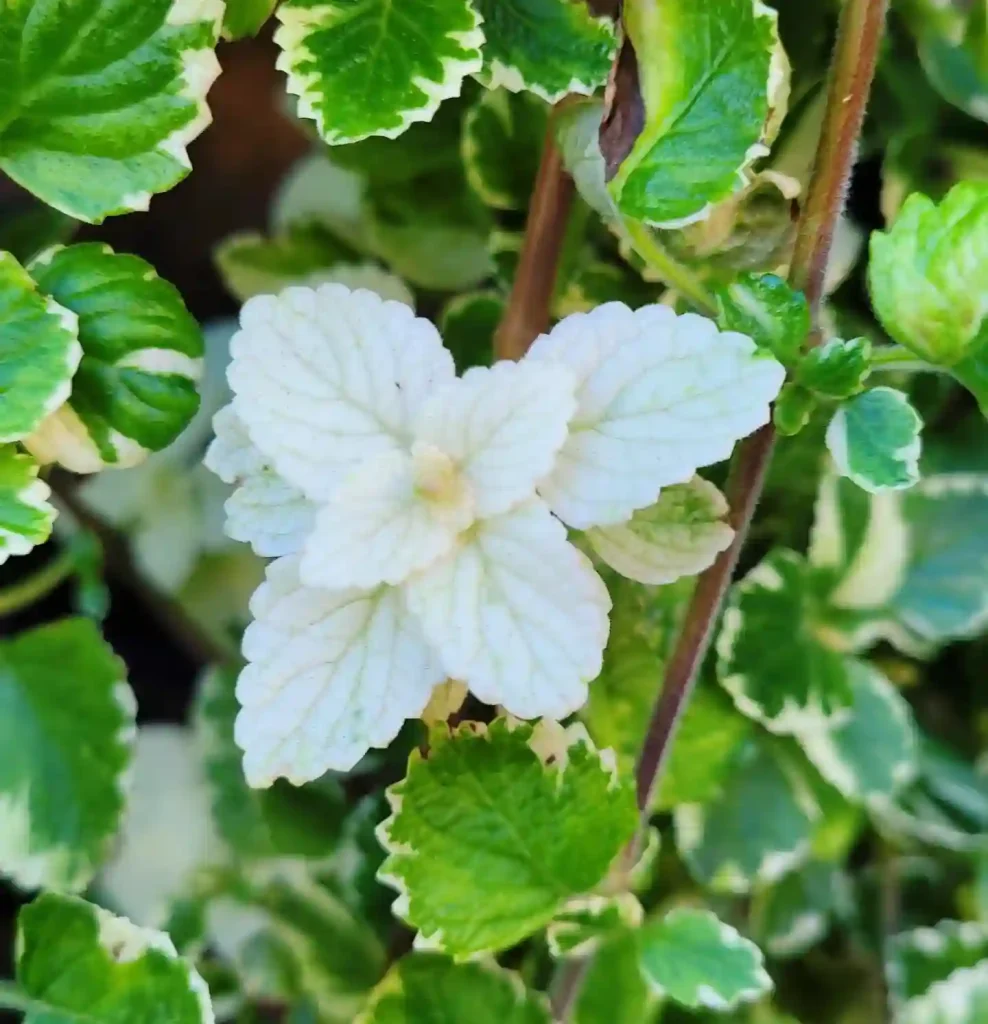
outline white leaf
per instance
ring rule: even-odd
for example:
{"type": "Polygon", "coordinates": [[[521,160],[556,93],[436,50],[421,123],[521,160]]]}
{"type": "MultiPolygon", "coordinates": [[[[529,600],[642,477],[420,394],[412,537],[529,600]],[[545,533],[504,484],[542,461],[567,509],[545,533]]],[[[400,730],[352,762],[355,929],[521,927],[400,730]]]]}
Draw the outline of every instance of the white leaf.
{"type": "Polygon", "coordinates": [[[326,592],[305,587],[299,583],[297,557],[287,557],[272,563],[250,606],[255,619],[244,635],[243,654],[249,663],[238,680],[237,696],[242,706],[235,725],[235,740],[245,752],[244,771],[251,786],[265,787],[282,775],[295,785],[318,778],[328,770],[349,771],[370,747],[386,747],[407,718],[417,717],[429,701],[433,688],[444,676],[404,606],[397,590],[383,587],[370,591],[326,592]]]}
{"type": "Polygon", "coordinates": [[[587,535],[595,551],[607,564],[626,577],[650,585],[668,584],[682,577],[699,573],[711,565],[718,554],[727,548],[734,536],[734,530],[722,520],[729,510],[726,499],[714,485],[699,477],[695,477],[688,483],[664,488],[655,504],[634,514],[627,523],[614,526],[593,528],[587,535]]]}
{"type": "Polygon", "coordinates": [[[541,483],[540,492],[555,513],[573,528],[624,523],[633,512],[654,503],[662,486],[688,481],[699,468],[728,458],[736,441],[769,421],[769,406],[784,380],[784,367],[757,349],[745,335],[718,331],[714,322],[694,314],[675,315],[669,308],[653,304],[633,312],[621,303],[608,303],[587,314],[573,314],[537,340],[526,359],[565,363],[578,375],[578,408],[570,426],[570,434],[550,477],[541,483]]]}
{"type": "Polygon", "coordinates": [[[206,453],[204,464],[224,482],[239,485],[223,506],[226,514],[225,532],[232,539],[249,543],[261,557],[279,557],[298,552],[313,529],[316,507],[295,487],[278,475],[252,443],[233,405],[227,405],[216,414],[213,421],[215,436],[206,453]]]}
{"type": "Polygon", "coordinates": [[[475,367],[432,397],[423,407],[416,426],[416,438],[436,446],[456,461],[473,490],[477,516],[482,518],[504,512],[533,494],[537,481],[550,472],[555,457],[567,438],[567,425],[575,410],[574,381],[566,367],[500,362],[491,368],[475,367]]]}
{"type": "Polygon", "coordinates": [[[473,503],[451,460],[437,449],[417,446],[411,455],[399,451],[381,454],[347,478],[330,503],[319,510],[314,531],[306,544],[301,569],[301,577],[307,585],[335,589],[400,583],[412,572],[429,565],[452,548],[457,534],[473,521],[473,503]],[[429,481],[437,492],[435,502],[428,497],[429,481]]]}
{"type": "Polygon", "coordinates": [[[531,500],[513,511],[481,522],[475,530],[462,536],[453,552],[424,572],[412,577],[406,585],[408,605],[420,617],[426,636],[439,653],[448,674],[465,682],[474,694],[486,703],[503,705],[510,713],[526,719],[544,715],[559,719],[579,708],[586,699],[586,684],[599,674],[608,631],[609,594],[587,559],[567,541],[565,530],[540,501],[531,500]]]}
{"type": "Polygon", "coordinates": [[[228,375],[235,394],[234,405],[256,447],[271,461],[275,470],[312,500],[323,501],[330,497],[347,472],[377,455],[409,447],[411,420],[430,391],[454,379],[453,363],[434,326],[400,303],[385,301],[370,291],[352,291],[332,283],[316,289],[289,288],[279,296],[257,296],[242,308],[241,330],[231,342],[232,362],[228,375]]]}

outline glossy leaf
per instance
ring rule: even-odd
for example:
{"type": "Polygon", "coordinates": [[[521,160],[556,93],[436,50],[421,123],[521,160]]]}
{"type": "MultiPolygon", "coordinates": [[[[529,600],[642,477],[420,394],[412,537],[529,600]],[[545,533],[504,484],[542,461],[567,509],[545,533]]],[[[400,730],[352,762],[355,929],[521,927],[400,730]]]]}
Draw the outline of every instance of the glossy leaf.
{"type": "Polygon", "coordinates": [[[717,289],[718,319],[723,328],[748,335],[761,347],[767,348],[783,363],[790,364],[797,358],[809,335],[811,325],[809,307],[804,295],[791,289],[789,285],[777,275],[744,273],[730,284],[717,289]]]}

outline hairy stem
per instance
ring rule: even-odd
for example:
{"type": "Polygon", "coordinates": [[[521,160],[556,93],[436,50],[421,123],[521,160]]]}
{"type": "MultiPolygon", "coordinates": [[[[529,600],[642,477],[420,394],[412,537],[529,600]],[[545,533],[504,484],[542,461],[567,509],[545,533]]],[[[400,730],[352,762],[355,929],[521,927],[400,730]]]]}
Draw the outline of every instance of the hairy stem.
{"type": "MultiPolygon", "coordinates": [[[[816,329],[834,231],[847,190],[882,39],[888,0],[846,0],[842,11],[832,65],[827,107],[813,172],[799,222],[796,245],[790,271],[790,283],[805,292],[813,314],[814,332],[811,343],[817,340],[816,329]]],[[[774,446],[775,432],[769,423],[747,439],[738,447],[727,488],[731,524],[736,532],[731,546],[700,576],[648,727],[636,773],[636,787],[643,828],[647,824],[652,796],[660,779],[680,720],[694,688],[766,478],[774,446]]],[[[587,965],[576,962],[564,966],[553,988],[553,1010],[556,1021],[567,1022],[578,997],[587,965]]]]}
{"type": "Polygon", "coordinates": [[[527,220],[523,245],[506,311],[496,333],[494,346],[496,358],[516,360],[524,356],[534,340],[549,327],[550,307],[574,192],[573,182],[563,167],[561,157],[555,143],[553,119],[550,118],[527,220]]]}
{"type": "Polygon", "coordinates": [[[76,563],[70,552],[62,552],[36,571],[25,578],[0,590],[0,616],[10,615],[27,607],[48,595],[73,574],[76,563]]]}

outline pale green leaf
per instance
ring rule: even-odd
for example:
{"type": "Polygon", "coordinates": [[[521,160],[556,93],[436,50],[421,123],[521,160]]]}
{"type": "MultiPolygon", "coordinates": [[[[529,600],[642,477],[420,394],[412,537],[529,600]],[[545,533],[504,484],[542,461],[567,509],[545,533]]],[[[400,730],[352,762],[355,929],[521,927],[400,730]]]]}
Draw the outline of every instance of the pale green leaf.
{"type": "Polygon", "coordinates": [[[338,784],[332,777],[296,788],[279,779],[268,789],[251,789],[245,781],[242,764],[243,754],[234,741],[234,721],[239,708],[235,695],[236,670],[213,669],[201,681],[197,701],[197,725],[203,752],[204,770],[211,797],[214,822],[218,832],[239,858],[250,859],[289,856],[325,859],[332,854],[339,839],[344,815],[344,796],[338,784]]]}
{"type": "Polygon", "coordinates": [[[779,734],[806,734],[840,718],[853,699],[845,658],[825,644],[818,630],[814,576],[797,553],[778,548],[732,588],[717,645],[717,671],[720,682],[733,698],[739,710],[779,734]]]}
{"type": "Polygon", "coordinates": [[[0,644],[0,790],[0,869],[24,889],[41,887],[79,889],[86,885],[104,858],[121,821],[124,803],[123,779],[130,762],[135,710],[132,693],[124,680],[124,668],[89,620],[68,619],[23,633],[0,644]]]}
{"type": "Polygon", "coordinates": [[[741,273],[732,283],[715,289],[719,323],[722,328],[745,334],[752,338],[758,346],[768,349],[783,363],[790,364],[798,357],[809,335],[811,326],[809,306],[803,293],[794,291],[782,278],[774,274],[741,273]]]}
{"type": "Polygon", "coordinates": [[[778,39],[775,12],[757,0],[714,0],[703,4],[682,0],[669,0],[659,7],[653,0],[625,0],[624,20],[638,60],[645,126],[611,183],[611,192],[623,214],[658,226],[679,227],[705,217],[712,206],[746,185],[745,169],[757,158],[765,155],[783,113],[788,93],[788,64],[778,39]]]}
{"type": "Polygon", "coordinates": [[[490,88],[503,87],[515,92],[527,90],[553,103],[570,93],[590,95],[607,79],[615,49],[615,35],[612,23],[607,19],[592,16],[584,0],[474,0],[482,18],[485,38],[482,82],[490,88]]]}
{"type": "MultiPolygon", "coordinates": [[[[954,187],[938,206],[922,194],[911,195],[892,226],[886,233],[876,232],[871,236],[868,280],[873,306],[889,336],[931,362],[963,369],[965,357],[976,360],[988,339],[984,330],[988,306],[988,183],[964,182],[954,187]]],[[[980,401],[985,393],[975,390],[980,401]]]]}
{"type": "Polygon", "coordinates": [[[0,397],[0,442],[19,440],[29,434],[68,398],[73,377],[82,356],[76,315],[40,292],[31,277],[9,253],[0,253],[0,397]]]}
{"type": "Polygon", "coordinates": [[[853,905],[849,879],[834,865],[818,860],[812,860],[754,896],[751,910],[753,931],[758,941],[770,956],[780,959],[800,956],[825,938],[835,917],[843,917],[853,905]]]}
{"type": "Polygon", "coordinates": [[[853,700],[845,717],[827,728],[810,730],[797,737],[805,753],[824,778],[848,799],[868,803],[891,798],[915,777],[917,770],[917,742],[916,729],[909,706],[888,680],[876,669],[864,662],[848,658],[848,677],[853,700]]]}
{"type": "Polygon", "coordinates": [[[185,148],[211,122],[205,94],[221,69],[213,51],[225,8],[221,0],[142,0],[138,8],[129,3],[67,0],[53,5],[42,0],[26,0],[0,8],[0,37],[4,42],[0,101],[0,169],[46,203],[80,220],[97,223],[110,215],[148,208],[152,195],[172,188],[192,168],[185,148]]]}
{"type": "Polygon", "coordinates": [[[907,1003],[898,1018],[899,1024],[983,1024],[988,1018],[988,963],[982,962],[976,966],[956,970],[945,979],[936,983],[922,996],[907,1003]]]}
{"type": "Polygon", "coordinates": [[[820,813],[805,767],[794,753],[775,741],[751,739],[745,743],[717,796],[703,803],[679,805],[673,810],[677,845],[692,874],[707,887],[717,892],[746,893],[756,884],[773,883],[806,860],[810,854],[813,830],[820,813]]]}
{"type": "Polygon", "coordinates": [[[573,1015],[574,1024],[652,1024],[658,1017],[659,1001],[649,987],[639,966],[639,949],[636,933],[628,931],[604,942],[589,964],[573,1015]]]}
{"type": "Polygon", "coordinates": [[[620,216],[606,183],[606,168],[599,139],[604,104],[596,98],[565,104],[554,115],[553,124],[559,149],[563,162],[583,200],[607,222],[618,221],[620,216]]]}
{"type": "Polygon", "coordinates": [[[379,876],[401,892],[394,911],[420,931],[419,941],[462,959],[515,944],[549,922],[569,899],[590,892],[603,880],[613,859],[633,834],[637,821],[632,785],[621,781],[579,728],[565,732],[556,723],[510,725],[500,718],[487,728],[470,723],[449,734],[440,729],[433,732],[428,759],[413,752],[406,778],[388,791],[394,814],[380,828],[380,839],[390,853],[379,876]]]}
{"type": "Polygon", "coordinates": [[[595,952],[602,942],[606,941],[617,933],[636,928],[641,924],[643,916],[642,906],[632,893],[620,893],[611,896],[599,895],[576,898],[568,902],[557,914],[547,929],[546,938],[551,955],[556,958],[585,957],[595,952]]]}
{"type": "Polygon", "coordinates": [[[829,398],[845,399],[859,392],[870,371],[871,345],[866,338],[858,338],[847,341],[835,338],[810,350],[801,361],[796,371],[796,379],[803,387],[829,398]]]}
{"type": "Polygon", "coordinates": [[[277,66],[288,74],[288,91],[297,96],[299,115],[315,120],[320,136],[330,144],[351,143],[372,136],[397,137],[413,123],[430,120],[444,99],[459,95],[464,78],[482,68],[481,47],[484,37],[479,18],[469,0],[283,0],[276,14],[281,24],[274,37],[282,50],[277,66]]]}
{"type": "Polygon", "coordinates": [[[668,584],[682,577],[698,574],[712,564],[719,553],[729,546],[734,536],[734,530],[724,522],[728,512],[727,500],[714,485],[698,476],[688,482],[663,488],[656,503],[635,513],[625,524],[589,529],[587,536],[597,555],[612,568],[628,578],[649,585],[668,584]]]}
{"type": "Polygon", "coordinates": [[[646,925],[639,934],[641,968],[649,984],[657,994],[690,1008],[709,1008],[723,1013],[741,1004],[756,1000],[772,990],[773,984],[765,968],[762,953],[755,945],[708,911],[680,907],[646,925]]]}
{"type": "Polygon", "coordinates": [[[278,0],[226,0],[226,8],[223,24],[223,35],[230,39],[237,39],[257,34],[273,12],[278,0]]]}
{"type": "Polygon", "coordinates": [[[415,953],[404,957],[395,964],[374,991],[369,1005],[354,1024],[424,1024],[428,1021],[469,1022],[473,1024],[550,1024],[549,1009],[544,997],[527,990],[519,977],[490,961],[484,960],[458,965],[443,957],[424,953],[415,953]]]}
{"type": "Polygon", "coordinates": [[[499,210],[516,211],[528,209],[548,121],[546,104],[534,96],[523,94],[513,94],[503,89],[485,90],[467,113],[463,125],[463,157],[469,184],[486,205],[499,210]]]}
{"type": "Polygon", "coordinates": [[[26,554],[34,547],[44,542],[50,535],[56,511],[48,501],[51,488],[38,478],[38,465],[31,457],[22,453],[13,445],[2,445],[0,449],[0,566],[11,556],[26,554]]]}
{"type": "Polygon", "coordinates": [[[784,384],[773,407],[773,423],[779,434],[785,437],[795,436],[808,425],[817,406],[816,397],[807,389],[791,381],[784,384]]]}
{"type": "Polygon", "coordinates": [[[147,1024],[213,1024],[214,1016],[207,986],[191,964],[178,957],[171,939],[162,932],[142,928],[78,898],[46,892],[21,911],[18,921],[17,983],[32,1001],[24,1024],[107,1024],[126,1021],[147,1024]]]}
{"type": "Polygon", "coordinates": [[[28,267],[42,291],[77,316],[83,356],[72,385],[72,397],[25,442],[42,461],[56,461],[77,472],[93,472],[107,465],[123,467],[135,464],[171,443],[190,421],[200,405],[196,384],[201,375],[204,349],[202,332],[174,286],[160,278],[149,264],[134,255],[119,254],[101,243],[84,243],[43,253],[28,267]]]}
{"type": "Polygon", "coordinates": [[[932,927],[919,928],[893,936],[887,946],[886,970],[891,993],[897,1004],[901,1006],[926,993],[933,984],[946,980],[956,969],[973,967],[988,958],[988,925],[976,921],[964,922],[945,920],[932,927]]]}
{"type": "Polygon", "coordinates": [[[559,320],[575,313],[586,313],[607,302],[622,302],[633,310],[654,302],[658,297],[659,289],[644,280],[629,264],[596,258],[592,246],[576,254],[572,268],[560,267],[570,272],[566,274],[560,273],[552,303],[552,315],[559,320]]]}
{"type": "Polygon", "coordinates": [[[922,420],[903,393],[893,388],[875,387],[842,404],[828,426],[826,434],[827,446],[839,471],[867,491],[874,493],[911,488],[919,479],[922,420]]]}
{"type": "Polygon", "coordinates": [[[467,292],[451,299],[443,309],[439,319],[440,332],[445,345],[453,355],[457,370],[461,373],[473,366],[489,366],[493,361],[493,346],[495,333],[504,315],[505,301],[502,295],[496,291],[467,292]]]}

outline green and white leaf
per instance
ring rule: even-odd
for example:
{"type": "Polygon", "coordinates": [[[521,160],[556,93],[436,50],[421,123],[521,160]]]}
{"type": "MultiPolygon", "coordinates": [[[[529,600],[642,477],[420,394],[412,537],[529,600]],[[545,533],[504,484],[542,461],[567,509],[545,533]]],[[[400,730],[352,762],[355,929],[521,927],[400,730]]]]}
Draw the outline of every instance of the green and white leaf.
{"type": "Polygon", "coordinates": [[[486,727],[470,723],[449,734],[440,729],[433,732],[428,759],[413,751],[405,779],[388,790],[393,814],[379,829],[379,838],[389,853],[378,877],[400,891],[393,912],[419,930],[417,945],[441,950],[460,960],[513,945],[550,922],[569,899],[590,892],[604,879],[613,859],[633,834],[637,819],[631,782],[618,781],[613,765],[594,749],[581,726],[568,730],[546,720],[535,726],[498,720],[486,727]]]}
{"type": "Polygon", "coordinates": [[[767,154],[788,99],[788,63],[777,34],[776,13],[758,0],[719,0],[698,5],[687,0],[671,0],[658,7],[653,0],[625,0],[624,23],[639,60],[640,89],[644,106],[644,128],[609,186],[622,214],[663,228],[681,227],[706,217],[713,205],[746,186],[747,170],[753,161],[767,154]]]}
{"type": "Polygon", "coordinates": [[[100,636],[97,627],[87,619],[67,619],[25,632],[0,644],[0,767],[0,869],[22,889],[47,888],[77,890],[85,887],[106,855],[123,815],[125,776],[130,763],[135,713],[134,697],[124,680],[124,667],[100,636]]]}
{"type": "Polygon", "coordinates": [[[256,35],[264,25],[273,12],[278,0],[226,0],[226,8],[223,24],[223,36],[229,39],[237,39],[256,35]]]}
{"type": "Polygon", "coordinates": [[[826,431],[826,444],[840,473],[871,493],[911,488],[919,479],[922,420],[903,393],[893,388],[876,387],[848,400],[839,407],[826,431]]]}
{"type": "Polygon", "coordinates": [[[460,374],[473,366],[489,366],[494,360],[494,337],[505,311],[505,298],[498,292],[494,291],[467,292],[454,297],[444,306],[439,319],[440,332],[445,346],[453,355],[457,370],[460,374]]]}
{"type": "Polygon", "coordinates": [[[464,117],[462,151],[468,182],[486,205],[499,210],[518,211],[527,209],[532,192],[548,120],[548,110],[544,102],[528,94],[514,94],[502,89],[484,91],[464,117]]]}
{"type": "Polygon", "coordinates": [[[777,548],[731,590],[717,644],[717,671],[720,682],[731,695],[738,709],[775,733],[806,735],[845,718],[853,697],[845,658],[824,643],[817,632],[814,578],[804,560],[794,552],[777,548]]]}
{"type": "Polygon", "coordinates": [[[48,501],[50,489],[46,483],[38,478],[39,467],[33,458],[20,452],[14,445],[2,445],[0,449],[0,566],[12,556],[27,554],[31,549],[48,540],[57,511],[48,501]]]}
{"type": "Polygon", "coordinates": [[[211,123],[205,96],[220,70],[214,50],[224,12],[223,0],[142,0],[137,17],[133,5],[70,0],[52,6],[42,0],[26,0],[0,8],[0,36],[6,44],[0,66],[4,83],[0,97],[0,169],[47,204],[85,222],[97,223],[111,215],[148,208],[152,195],[173,188],[192,168],[185,148],[211,123]]]}
{"type": "Polygon", "coordinates": [[[314,120],[321,137],[330,144],[352,143],[371,136],[397,137],[413,123],[430,120],[443,100],[460,94],[464,77],[481,70],[484,36],[478,14],[467,0],[283,0],[276,14],[281,24],[274,37],[282,51],[276,66],[288,75],[288,91],[298,97],[298,115],[314,120]]]}
{"type": "Polygon", "coordinates": [[[805,768],[796,754],[775,741],[754,738],[747,740],[715,797],[703,803],[677,805],[673,811],[677,846],[693,876],[714,892],[748,893],[754,886],[774,883],[810,857],[812,835],[821,813],[805,768]]]}
{"type": "Polygon", "coordinates": [[[847,341],[833,337],[825,343],[814,347],[804,356],[796,370],[796,380],[802,387],[828,398],[846,399],[860,392],[871,368],[871,343],[865,338],[857,338],[847,341]]]}
{"type": "Polygon", "coordinates": [[[919,928],[893,936],[889,941],[886,965],[886,971],[891,995],[900,1008],[907,1006],[910,1001],[925,994],[934,984],[946,980],[955,970],[973,967],[988,959],[988,925],[975,921],[956,921],[944,920],[932,927],[919,928]]]}
{"type": "Polygon", "coordinates": [[[590,95],[606,81],[616,49],[614,26],[610,19],[594,17],[586,4],[577,0],[474,0],[482,17],[484,37],[484,65],[480,80],[490,89],[501,87],[516,92],[527,90],[553,104],[569,93],[590,95]]]}
{"type": "Polygon", "coordinates": [[[25,444],[42,462],[56,461],[75,472],[92,473],[105,466],[128,467],[142,461],[148,453],[166,448],[182,431],[199,408],[198,381],[202,373],[204,346],[201,330],[174,286],[160,278],[149,264],[134,255],[114,253],[110,247],[99,243],[84,243],[43,253],[28,267],[42,291],[78,317],[78,331],[83,353],[68,402],[38,427],[25,444]]]}
{"type": "Polygon", "coordinates": [[[239,707],[235,694],[236,671],[216,668],[202,678],[197,698],[196,721],[214,823],[219,834],[240,859],[245,861],[278,857],[303,857],[325,860],[333,853],[340,839],[345,809],[343,794],[335,778],[326,777],[314,783],[295,787],[279,779],[268,789],[254,789],[248,786],[243,772],[242,755],[234,740],[234,723],[239,707]]]}
{"type": "Polygon", "coordinates": [[[162,932],[142,928],[78,898],[46,892],[21,911],[18,921],[16,981],[31,1001],[24,1024],[79,1024],[83,1022],[140,1021],[144,1024],[213,1024],[215,1018],[207,985],[190,963],[179,957],[170,938],[162,932]]]}
{"type": "Polygon", "coordinates": [[[839,868],[820,860],[812,860],[772,885],[754,895],[751,912],[753,933],[769,955],[778,959],[798,957],[825,938],[834,918],[845,917],[854,903],[849,880],[839,868]]]}
{"type": "Polygon", "coordinates": [[[599,136],[603,112],[603,102],[597,99],[589,99],[569,103],[554,113],[553,123],[557,143],[563,162],[583,200],[607,222],[619,221],[621,215],[607,187],[605,162],[600,145],[599,136]]]}
{"type": "Polygon", "coordinates": [[[910,1001],[904,1008],[898,1019],[901,1024],[982,1024],[988,1017],[988,964],[982,963],[977,966],[957,970],[942,981],[936,983],[921,997],[910,1001]]]}
{"type": "Polygon", "coordinates": [[[519,976],[486,959],[458,965],[442,956],[424,953],[413,953],[399,960],[375,989],[368,1006],[356,1019],[355,1024],[422,1024],[426,1021],[469,1021],[473,1024],[550,1024],[549,1008],[543,995],[527,990],[519,976]]]}
{"type": "Polygon", "coordinates": [[[663,488],[656,503],[638,511],[625,523],[613,526],[591,528],[586,535],[597,555],[613,569],[632,580],[651,585],[667,584],[685,576],[695,575],[710,566],[719,554],[729,546],[735,531],[724,521],[729,511],[726,500],[717,487],[696,475],[690,482],[663,488]]]}
{"type": "Polygon", "coordinates": [[[718,321],[722,329],[736,331],[750,336],[759,347],[766,348],[787,365],[796,360],[810,333],[811,325],[809,306],[803,293],[794,291],[784,279],[775,274],[741,273],[729,284],[716,288],[715,294],[718,310],[718,321]]]}
{"type": "Polygon", "coordinates": [[[916,726],[909,705],[890,682],[874,667],[856,659],[847,659],[852,701],[847,718],[824,729],[810,730],[797,737],[806,755],[824,778],[848,799],[866,804],[890,799],[915,777],[918,766],[916,726]]]}
{"type": "Polygon", "coordinates": [[[988,339],[984,328],[988,311],[988,183],[964,182],[954,187],[938,205],[919,192],[909,197],[889,231],[871,235],[868,279],[873,306],[888,334],[929,362],[960,368],[967,356],[975,357],[988,339]]]}
{"type": "Polygon", "coordinates": [[[42,421],[62,405],[70,394],[73,376],[82,357],[76,315],[39,291],[34,281],[11,254],[4,252],[0,254],[0,395],[4,396],[0,410],[0,442],[20,440],[35,430],[42,421]]]}
{"type": "Polygon", "coordinates": [[[671,911],[662,918],[648,923],[639,934],[641,968],[648,983],[656,994],[692,1009],[706,1008],[725,1013],[743,1003],[755,1001],[772,990],[773,984],[764,966],[764,958],[758,947],[708,911],[680,907],[671,911]]]}
{"type": "Polygon", "coordinates": [[[573,1015],[574,1024],[652,1024],[658,1017],[660,1002],[646,981],[639,964],[638,935],[629,930],[602,943],[589,964],[573,1015]]]}
{"type": "Polygon", "coordinates": [[[583,957],[593,954],[602,942],[620,932],[637,928],[642,922],[644,909],[632,893],[620,893],[614,896],[596,895],[575,898],[567,903],[548,926],[546,936],[550,953],[554,958],[583,957]]]}

